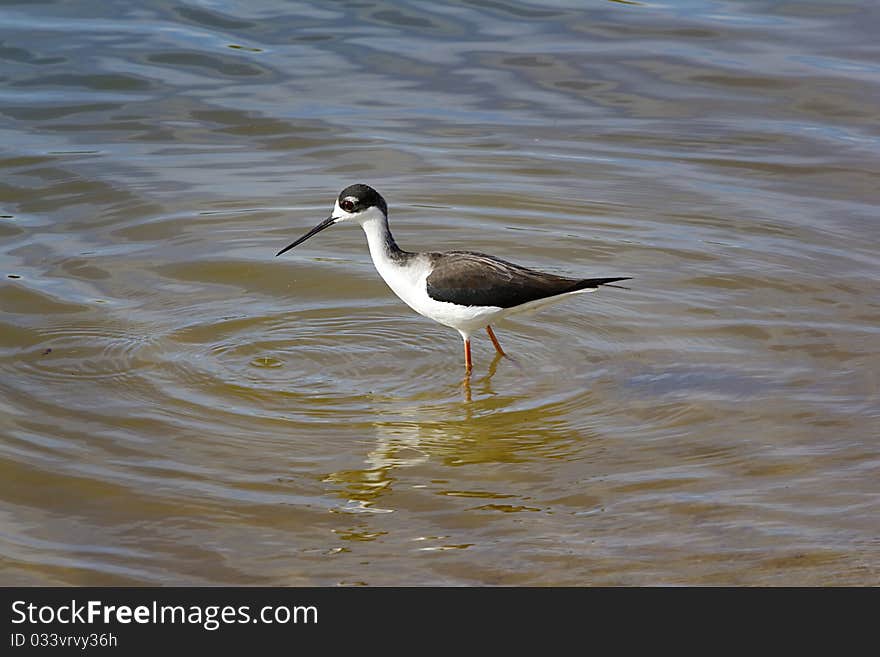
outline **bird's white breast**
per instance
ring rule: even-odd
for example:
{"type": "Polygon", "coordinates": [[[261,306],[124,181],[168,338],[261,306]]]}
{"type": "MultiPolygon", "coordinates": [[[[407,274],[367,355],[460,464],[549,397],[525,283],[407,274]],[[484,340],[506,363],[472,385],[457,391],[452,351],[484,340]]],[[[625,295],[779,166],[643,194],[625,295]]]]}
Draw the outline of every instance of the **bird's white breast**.
{"type": "Polygon", "coordinates": [[[426,281],[432,270],[430,257],[422,253],[402,262],[391,259],[384,249],[384,227],[380,220],[367,220],[361,224],[367,237],[372,259],[377,271],[394,293],[415,311],[422,315],[467,334],[484,327],[505,309],[498,307],[461,306],[456,304],[434,300],[427,293],[427,285],[426,281]]]}

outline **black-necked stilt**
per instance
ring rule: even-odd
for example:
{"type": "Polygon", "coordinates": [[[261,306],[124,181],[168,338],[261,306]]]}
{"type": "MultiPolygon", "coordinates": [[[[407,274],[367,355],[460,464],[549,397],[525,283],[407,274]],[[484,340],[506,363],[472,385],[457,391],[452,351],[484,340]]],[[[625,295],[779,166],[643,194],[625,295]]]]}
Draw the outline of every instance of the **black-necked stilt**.
{"type": "Polygon", "coordinates": [[[387,203],[380,194],[367,185],[355,184],[346,188],[340,193],[330,216],[297,240],[276,254],[280,255],[334,224],[346,221],[354,221],[361,225],[366,235],[372,260],[378,272],[394,293],[417,312],[444,325],[457,329],[464,341],[465,364],[468,374],[472,369],[470,336],[484,327],[499,355],[505,355],[490,325],[503,317],[557,302],[570,295],[583,293],[628,277],[573,279],[525,268],[486,254],[464,251],[410,253],[399,248],[389,229],[387,203]]]}

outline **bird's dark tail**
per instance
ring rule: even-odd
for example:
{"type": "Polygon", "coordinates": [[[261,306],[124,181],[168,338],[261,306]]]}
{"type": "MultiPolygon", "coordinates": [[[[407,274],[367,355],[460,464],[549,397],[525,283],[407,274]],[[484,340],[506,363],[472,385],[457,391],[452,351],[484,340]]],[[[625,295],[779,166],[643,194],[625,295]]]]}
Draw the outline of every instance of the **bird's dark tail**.
{"type": "Polygon", "coordinates": [[[598,278],[584,279],[578,282],[572,287],[570,291],[575,291],[583,289],[588,289],[597,288],[601,286],[606,286],[624,289],[630,289],[623,286],[611,285],[610,284],[618,281],[627,280],[631,280],[631,277],[614,277],[612,278],[598,278]]]}

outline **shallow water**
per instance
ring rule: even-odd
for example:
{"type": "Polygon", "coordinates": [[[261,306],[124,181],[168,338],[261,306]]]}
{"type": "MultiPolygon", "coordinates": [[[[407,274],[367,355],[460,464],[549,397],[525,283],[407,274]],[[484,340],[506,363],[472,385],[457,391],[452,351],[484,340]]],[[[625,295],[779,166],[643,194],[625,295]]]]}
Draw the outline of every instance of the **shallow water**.
{"type": "Polygon", "coordinates": [[[0,566],[2,584],[880,584],[880,299],[877,294],[880,181],[880,10],[871,2],[457,2],[3,1],[0,6],[0,566]],[[387,197],[397,241],[410,250],[473,249],[569,276],[633,276],[629,290],[606,289],[498,326],[499,340],[517,361],[496,360],[489,339],[477,337],[468,402],[458,334],[413,313],[377,278],[358,228],[337,226],[276,260],[274,253],[324,218],[340,188],[369,182],[387,197]]]}

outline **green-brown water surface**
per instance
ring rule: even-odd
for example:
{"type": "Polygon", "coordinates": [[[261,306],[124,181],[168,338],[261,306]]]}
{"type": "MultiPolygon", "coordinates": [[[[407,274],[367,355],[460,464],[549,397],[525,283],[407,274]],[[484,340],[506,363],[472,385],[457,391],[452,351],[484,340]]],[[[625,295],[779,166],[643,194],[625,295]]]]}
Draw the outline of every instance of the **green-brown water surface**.
{"type": "Polygon", "coordinates": [[[450,2],[96,1],[3,2],[0,15],[0,584],[465,584],[880,584],[880,321],[878,219],[880,200],[880,10],[869,1],[450,2]],[[410,250],[473,249],[569,276],[633,276],[629,290],[607,289],[498,326],[499,339],[520,365],[497,361],[484,335],[475,341],[471,402],[465,398],[460,337],[407,309],[374,273],[360,229],[337,226],[278,259],[273,254],[326,216],[339,189],[353,182],[371,183],[388,199],[397,240],[410,250]]]}

